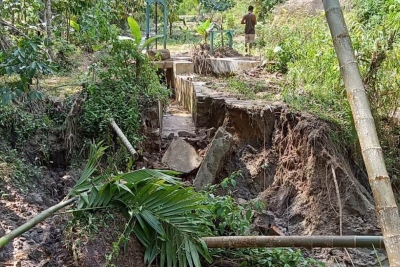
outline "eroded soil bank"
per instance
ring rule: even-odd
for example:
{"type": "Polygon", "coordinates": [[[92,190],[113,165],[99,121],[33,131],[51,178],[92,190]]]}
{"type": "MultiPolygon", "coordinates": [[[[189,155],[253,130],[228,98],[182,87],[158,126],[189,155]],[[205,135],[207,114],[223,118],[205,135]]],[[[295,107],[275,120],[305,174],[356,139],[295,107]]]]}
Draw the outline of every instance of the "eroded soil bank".
{"type": "MultiPolygon", "coordinates": [[[[337,126],[308,114],[290,112],[285,105],[277,103],[261,103],[257,101],[237,101],[231,97],[197,94],[197,111],[196,115],[198,125],[206,128],[215,127],[224,127],[233,137],[234,143],[229,156],[224,158],[223,167],[219,171],[216,181],[220,181],[235,171],[240,170],[242,175],[237,177],[238,185],[233,191],[235,196],[241,201],[261,199],[266,205],[265,211],[253,220],[255,229],[265,234],[271,226],[276,226],[283,235],[381,235],[375,213],[372,195],[369,188],[367,178],[359,164],[352,157],[353,153],[341,142],[340,131],[337,126]]],[[[379,266],[379,260],[384,266],[386,257],[383,250],[375,254],[374,250],[364,249],[314,249],[308,253],[331,266],[379,266]]]]}
{"type": "MultiPolygon", "coordinates": [[[[236,176],[237,186],[231,189],[235,198],[241,203],[256,199],[265,202],[265,210],[254,218],[252,228],[253,234],[268,234],[271,228],[277,229],[280,234],[289,235],[342,235],[380,235],[370,190],[362,167],[351,157],[352,151],[342,144],[338,127],[308,114],[291,112],[285,104],[259,101],[243,100],[214,91],[199,83],[199,90],[192,92],[193,86],[186,87],[191,94],[183,97],[186,110],[176,100],[168,107],[162,124],[157,108],[150,109],[144,116],[142,128],[147,137],[141,156],[134,165],[135,169],[148,168],[161,169],[170,167],[161,160],[172,141],[179,137],[193,147],[196,155],[202,159],[206,159],[217,130],[221,127],[232,136],[232,145],[227,155],[221,158],[214,178],[216,184],[233,172],[240,171],[242,175],[236,176]]],[[[92,218],[84,225],[71,228],[72,213],[60,213],[15,240],[0,252],[0,266],[104,266],[106,260],[105,255],[112,250],[112,243],[118,239],[118,233],[125,221],[116,214],[99,220],[92,218]]],[[[2,194],[0,201],[0,236],[64,198],[80,175],[79,169],[66,169],[67,164],[60,164],[68,158],[68,144],[62,135],[56,138],[57,145],[50,161],[58,166],[40,168],[40,175],[34,179],[29,191],[23,190],[7,180],[14,170],[8,169],[6,165],[0,165],[3,190],[8,194],[2,194]]],[[[367,249],[315,249],[304,252],[332,266],[379,266],[379,259],[385,265],[386,256],[382,250],[375,251],[367,249]]],[[[118,266],[143,266],[143,249],[136,240],[132,239],[126,253],[121,253],[114,263],[118,266]]],[[[192,185],[199,168],[182,176],[187,185],[192,185]]],[[[39,153],[37,148],[31,155],[39,153]]]]}

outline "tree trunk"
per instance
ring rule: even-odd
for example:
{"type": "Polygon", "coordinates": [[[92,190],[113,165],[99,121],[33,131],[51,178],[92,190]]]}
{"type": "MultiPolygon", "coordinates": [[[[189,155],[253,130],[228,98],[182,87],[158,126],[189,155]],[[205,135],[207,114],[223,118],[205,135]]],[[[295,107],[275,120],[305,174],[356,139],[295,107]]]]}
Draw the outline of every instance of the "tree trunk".
{"type": "Polygon", "coordinates": [[[400,222],[398,208],[396,204],[394,195],[384,161],[382,149],[379,142],[374,122],[363,83],[354,54],[347,28],[338,0],[323,0],[324,8],[326,12],[326,16],[339,62],[342,75],[346,89],[360,143],[361,148],[364,161],[367,171],[371,188],[374,196],[377,214],[382,230],[385,245],[391,267],[400,267],[400,222]]]}
{"type": "MultiPolygon", "coordinates": [[[[224,34],[222,31],[221,34],[221,46],[224,47],[224,34]]],[[[224,14],[222,14],[221,21],[221,31],[225,28],[223,26],[224,20],[224,14]]]]}
{"type": "Polygon", "coordinates": [[[68,44],[70,41],[70,21],[68,9],[66,11],[66,38],[68,44]]]}
{"type": "MultiPolygon", "coordinates": [[[[50,42],[52,39],[52,17],[51,4],[51,0],[45,0],[45,13],[46,31],[47,37],[50,42]]],[[[49,55],[52,60],[53,58],[53,50],[51,45],[50,43],[48,50],[49,55]]]]}

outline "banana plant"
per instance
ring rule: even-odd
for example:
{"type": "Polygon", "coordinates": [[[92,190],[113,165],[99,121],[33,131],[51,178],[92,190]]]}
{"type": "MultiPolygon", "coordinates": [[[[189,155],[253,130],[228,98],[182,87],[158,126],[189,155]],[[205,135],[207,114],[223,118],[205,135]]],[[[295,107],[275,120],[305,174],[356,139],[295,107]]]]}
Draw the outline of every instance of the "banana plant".
{"type": "Polygon", "coordinates": [[[204,38],[204,43],[208,42],[207,41],[208,33],[213,29],[214,25],[215,24],[211,22],[210,19],[207,19],[206,21],[196,27],[196,32],[204,38]]]}
{"type": "Polygon", "coordinates": [[[143,48],[148,46],[157,39],[163,37],[163,35],[157,35],[149,38],[142,43],[142,36],[140,27],[138,23],[134,18],[130,17],[128,17],[127,21],[133,38],[125,36],[118,36],[119,41],[120,40],[132,40],[137,45],[138,49],[143,49],[143,48]]]}

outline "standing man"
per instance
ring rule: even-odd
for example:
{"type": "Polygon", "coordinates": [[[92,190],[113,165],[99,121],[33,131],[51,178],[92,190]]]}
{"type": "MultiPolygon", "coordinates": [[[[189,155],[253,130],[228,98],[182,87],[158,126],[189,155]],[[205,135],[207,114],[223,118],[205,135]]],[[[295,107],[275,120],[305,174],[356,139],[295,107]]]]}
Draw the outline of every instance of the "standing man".
{"type": "Polygon", "coordinates": [[[244,15],[242,19],[241,24],[245,24],[245,48],[246,54],[248,51],[251,56],[251,51],[255,38],[255,26],[257,23],[256,17],[253,13],[254,7],[249,5],[248,10],[248,14],[244,15]]]}

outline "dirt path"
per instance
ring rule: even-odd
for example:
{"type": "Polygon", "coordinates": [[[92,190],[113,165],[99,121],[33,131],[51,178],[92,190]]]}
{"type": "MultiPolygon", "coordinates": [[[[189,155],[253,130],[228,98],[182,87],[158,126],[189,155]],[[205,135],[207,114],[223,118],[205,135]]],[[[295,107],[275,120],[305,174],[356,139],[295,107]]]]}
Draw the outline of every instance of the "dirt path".
{"type": "Polygon", "coordinates": [[[171,101],[171,103],[168,107],[163,117],[162,138],[167,138],[171,139],[175,136],[179,136],[178,133],[182,131],[191,133],[195,133],[195,126],[193,122],[192,115],[181,106],[175,101],[171,101]]]}

